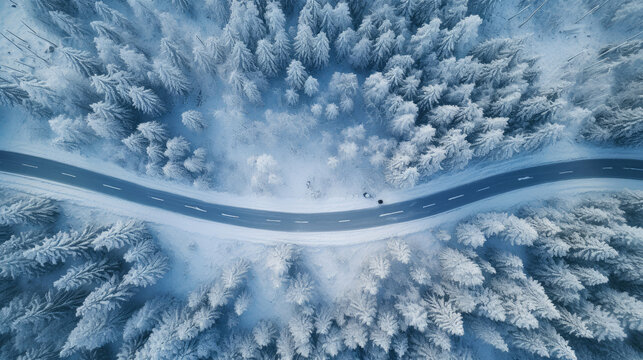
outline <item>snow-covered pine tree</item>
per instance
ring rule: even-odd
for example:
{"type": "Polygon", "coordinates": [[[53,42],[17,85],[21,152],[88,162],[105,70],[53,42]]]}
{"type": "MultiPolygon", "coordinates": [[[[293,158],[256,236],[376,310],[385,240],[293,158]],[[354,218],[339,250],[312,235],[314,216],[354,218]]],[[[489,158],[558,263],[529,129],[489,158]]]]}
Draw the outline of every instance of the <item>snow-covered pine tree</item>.
{"type": "Polygon", "coordinates": [[[102,101],[90,105],[92,112],[87,115],[87,122],[89,126],[98,136],[106,138],[118,139],[124,137],[131,125],[131,112],[126,108],[121,106],[116,103],[111,103],[102,101]]]}
{"type": "Polygon", "coordinates": [[[266,8],[264,16],[269,33],[274,36],[280,31],[284,31],[285,27],[286,18],[282,10],[281,5],[279,1],[271,1],[266,4],[266,8]]]}
{"type": "Polygon", "coordinates": [[[287,89],[284,95],[286,102],[289,106],[293,107],[297,105],[299,101],[299,94],[293,89],[287,89]]]}
{"type": "Polygon", "coordinates": [[[406,293],[399,297],[394,306],[402,318],[404,327],[413,327],[421,332],[425,331],[428,325],[428,313],[416,289],[407,289],[406,293]]]}
{"type": "Polygon", "coordinates": [[[319,88],[319,84],[317,80],[313,77],[309,75],[304,84],[304,92],[307,96],[311,97],[317,93],[319,88]]]}
{"type": "Polygon", "coordinates": [[[147,56],[134,47],[128,45],[120,48],[119,55],[120,59],[125,65],[132,80],[141,81],[146,81],[149,77],[148,73],[151,69],[151,64],[147,56]]]}
{"type": "Polygon", "coordinates": [[[207,151],[203,148],[198,148],[193,151],[192,156],[187,157],[183,163],[183,166],[190,172],[194,174],[202,173],[206,171],[207,167],[206,161],[206,157],[207,151]]]}
{"type": "Polygon", "coordinates": [[[486,239],[482,231],[476,225],[468,223],[462,223],[457,226],[456,231],[456,237],[459,243],[475,248],[484,245],[486,239]]]}
{"type": "Polygon", "coordinates": [[[359,291],[358,291],[349,296],[349,307],[348,314],[358,320],[362,324],[366,326],[370,326],[374,322],[377,311],[377,305],[375,297],[369,294],[359,291]]]}
{"type": "Polygon", "coordinates": [[[251,72],[255,70],[256,66],[253,54],[248,48],[242,41],[235,41],[230,54],[229,60],[231,68],[234,70],[245,72],[251,72]]]}
{"type": "Polygon", "coordinates": [[[164,59],[158,62],[175,67],[181,71],[181,69],[185,69],[189,66],[189,62],[187,57],[182,51],[179,44],[166,37],[165,37],[160,40],[160,54],[164,59]]]}
{"type": "Polygon", "coordinates": [[[69,356],[76,352],[84,350],[89,351],[97,349],[109,343],[116,342],[121,336],[120,330],[122,325],[126,319],[126,313],[119,310],[114,310],[110,311],[95,311],[85,314],[79,321],[69,335],[60,353],[60,356],[69,356]]]}
{"type": "Polygon", "coordinates": [[[34,294],[31,299],[22,310],[17,318],[13,321],[12,326],[15,330],[22,327],[41,326],[47,322],[51,322],[65,317],[77,307],[81,304],[87,292],[77,290],[73,291],[62,291],[50,290],[43,295],[34,294]]]}
{"type": "Polygon", "coordinates": [[[313,293],[314,288],[311,277],[306,273],[297,273],[294,277],[290,282],[286,291],[286,297],[288,302],[298,305],[303,305],[307,303],[311,300],[313,293]]]}
{"type": "Polygon", "coordinates": [[[473,286],[482,284],[484,278],[478,265],[459,251],[451,248],[445,248],[440,251],[439,258],[441,268],[441,272],[444,278],[464,286],[473,286]]]}
{"type": "Polygon", "coordinates": [[[259,68],[267,77],[271,77],[275,76],[278,72],[280,67],[277,56],[275,53],[273,45],[268,39],[262,39],[258,41],[257,46],[255,53],[257,59],[257,63],[259,68]]]}
{"type": "Polygon", "coordinates": [[[279,287],[296,259],[298,253],[296,248],[290,244],[282,244],[271,248],[268,252],[266,258],[266,266],[272,271],[273,283],[275,287],[279,287]]]}
{"type": "Polygon", "coordinates": [[[132,133],[127,137],[120,141],[130,150],[135,153],[140,154],[145,154],[145,148],[149,145],[147,141],[143,135],[138,131],[132,133]]]}
{"type": "Polygon", "coordinates": [[[151,239],[146,237],[142,239],[135,242],[133,246],[128,249],[123,256],[124,260],[129,263],[134,263],[149,262],[155,255],[159,250],[158,248],[151,239]]]}
{"type": "Polygon", "coordinates": [[[334,43],[335,55],[340,60],[346,59],[351,53],[353,48],[357,42],[358,37],[354,30],[349,28],[340,33],[334,43]]]}
{"type": "Polygon", "coordinates": [[[64,12],[60,11],[48,11],[52,21],[65,33],[70,36],[77,39],[83,39],[89,36],[89,31],[75,18],[64,12]]]}
{"type": "Polygon", "coordinates": [[[196,68],[206,73],[215,74],[217,65],[223,62],[223,58],[224,56],[216,39],[212,37],[208,37],[204,43],[197,35],[196,37],[197,41],[192,51],[194,62],[196,68]]]}
{"type": "Polygon", "coordinates": [[[534,228],[526,221],[515,216],[511,215],[505,219],[505,229],[501,233],[502,238],[513,245],[524,245],[531,246],[538,237],[538,234],[534,228]]]}
{"type": "Polygon", "coordinates": [[[131,245],[148,237],[148,234],[143,223],[135,220],[128,221],[118,221],[109,228],[99,233],[92,241],[93,248],[97,250],[103,249],[108,250],[119,249],[127,245],[131,245]]]}
{"type": "Polygon", "coordinates": [[[279,30],[275,36],[273,46],[274,51],[279,64],[280,69],[282,69],[286,66],[291,57],[291,45],[290,40],[287,34],[284,30],[279,30]]]}
{"type": "Polygon", "coordinates": [[[92,291],[84,300],[81,306],[76,309],[76,315],[85,317],[86,315],[90,317],[96,314],[109,312],[113,310],[121,308],[125,301],[129,299],[134,293],[132,286],[122,283],[117,275],[114,275],[107,281],[92,291]]]}
{"type": "Polygon", "coordinates": [[[170,139],[166,142],[166,149],[164,155],[171,161],[175,161],[184,160],[190,152],[190,144],[185,138],[181,136],[177,136],[170,139]]]}
{"type": "Polygon", "coordinates": [[[344,340],[344,343],[348,349],[355,350],[358,348],[365,348],[368,340],[367,331],[365,327],[360,323],[354,319],[350,319],[345,326],[341,328],[342,336],[344,340]]]}
{"type": "Polygon", "coordinates": [[[408,245],[402,239],[398,238],[393,238],[387,242],[387,248],[392,257],[397,261],[403,263],[401,264],[406,264],[410,262],[411,256],[411,251],[408,245]]]}
{"type": "Polygon", "coordinates": [[[277,333],[275,327],[272,322],[265,320],[261,320],[253,329],[252,333],[255,341],[259,348],[263,348],[270,345],[276,338],[277,333]]]}
{"type": "Polygon", "coordinates": [[[349,63],[354,67],[360,69],[364,69],[370,66],[372,60],[373,52],[373,45],[371,40],[365,37],[364,37],[356,43],[351,50],[349,57],[349,63]]]}
{"type": "MultiPolygon", "coordinates": [[[[167,61],[158,59],[154,61],[153,67],[156,75],[165,89],[167,89],[172,95],[186,95],[190,89],[190,82],[188,79],[180,69],[180,68],[167,61]]],[[[139,110],[146,112],[134,104],[139,110]]]]}
{"type": "Polygon", "coordinates": [[[451,335],[455,335],[462,336],[464,333],[462,314],[458,313],[452,304],[443,298],[434,296],[431,296],[426,299],[427,303],[428,316],[438,327],[451,335]]]}
{"type": "Polygon", "coordinates": [[[87,257],[92,250],[92,243],[102,229],[95,226],[89,225],[80,232],[73,230],[69,232],[65,232],[61,231],[52,236],[47,237],[38,245],[24,252],[25,257],[36,261],[42,265],[51,264],[55,265],[66,261],[68,257],[80,258],[87,257]]]}
{"type": "Polygon", "coordinates": [[[159,97],[151,90],[145,88],[141,86],[134,86],[129,88],[128,95],[133,106],[140,111],[146,114],[153,115],[159,115],[165,111],[165,109],[159,97]]]}
{"type": "Polygon", "coordinates": [[[93,136],[90,130],[82,117],[72,118],[68,118],[63,115],[60,115],[48,121],[48,122],[51,129],[57,136],[52,140],[55,145],[65,149],[77,149],[81,146],[90,142],[93,136]]]}
{"type": "Polygon", "coordinates": [[[156,121],[151,121],[147,122],[141,123],[137,126],[137,129],[148,141],[153,142],[151,141],[160,142],[165,142],[168,136],[167,134],[167,130],[165,126],[156,121]]]}
{"type": "Polygon", "coordinates": [[[0,80],[0,103],[6,106],[14,106],[23,104],[23,102],[29,98],[29,94],[24,90],[17,84],[2,80],[0,80]]]}
{"type": "Polygon", "coordinates": [[[99,72],[99,63],[87,52],[71,48],[64,47],[60,47],[59,50],[65,60],[69,65],[72,68],[84,76],[89,77],[95,75],[99,72]]]}
{"type": "Polygon", "coordinates": [[[312,53],[310,61],[310,65],[316,68],[321,68],[325,67],[328,63],[330,57],[329,52],[330,48],[328,39],[326,33],[321,32],[313,38],[312,47],[312,53]]]}
{"type": "Polygon", "coordinates": [[[141,262],[136,262],[132,267],[123,277],[122,286],[147,287],[154,284],[165,275],[169,268],[168,259],[166,256],[160,253],[156,253],[141,262]]]}
{"type": "Polygon", "coordinates": [[[98,260],[90,260],[82,264],[70,267],[65,274],[53,283],[54,288],[60,290],[69,291],[81,288],[85,286],[109,280],[117,272],[119,267],[117,263],[106,257],[98,260]]]}
{"type": "Polygon", "coordinates": [[[125,15],[118,11],[110,7],[102,1],[97,1],[94,5],[96,12],[104,21],[109,23],[114,26],[126,31],[135,32],[134,27],[132,23],[127,19],[125,15]]]}
{"type": "Polygon", "coordinates": [[[286,82],[293,88],[297,90],[302,88],[304,85],[307,77],[307,73],[301,62],[297,60],[292,60],[287,69],[287,73],[286,82]]]}

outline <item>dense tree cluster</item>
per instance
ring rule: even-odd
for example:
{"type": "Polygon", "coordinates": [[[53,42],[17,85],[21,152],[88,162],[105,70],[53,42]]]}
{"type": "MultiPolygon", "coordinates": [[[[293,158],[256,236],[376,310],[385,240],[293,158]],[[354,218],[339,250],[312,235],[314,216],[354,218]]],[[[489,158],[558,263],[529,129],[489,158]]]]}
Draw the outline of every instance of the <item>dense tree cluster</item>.
{"type": "Polygon", "coordinates": [[[630,146],[640,146],[643,142],[643,100],[640,95],[641,91],[641,79],[643,72],[641,65],[641,58],[643,54],[643,40],[633,39],[622,43],[611,45],[600,50],[598,58],[594,60],[579,73],[574,80],[578,82],[578,90],[575,94],[574,101],[591,111],[583,130],[584,137],[591,141],[604,144],[612,144],[630,146]]]}
{"type": "Polygon", "coordinates": [[[0,211],[0,359],[15,359],[96,358],[111,343],[120,344],[124,324],[129,316],[135,295],[143,288],[151,286],[164,276],[169,268],[168,259],[158,248],[142,223],[130,220],[103,226],[90,224],[77,229],[65,224],[56,203],[50,199],[34,197],[9,197],[2,200],[0,211]]]}
{"type": "Polygon", "coordinates": [[[642,192],[591,194],[574,201],[553,200],[537,207],[520,208],[515,215],[504,213],[482,213],[458,224],[452,233],[442,230],[435,235],[444,244],[437,254],[432,255],[411,247],[401,239],[389,239],[385,250],[368,258],[350,291],[338,300],[328,300],[316,293],[314,281],[301,262],[298,248],[285,244],[276,246],[267,251],[264,264],[236,263],[223,271],[218,279],[194,291],[185,302],[152,300],[135,313],[125,326],[126,342],[119,355],[123,358],[259,359],[473,359],[488,354],[494,358],[555,359],[633,359],[641,356],[637,338],[643,323],[643,304],[640,292],[643,236],[641,210],[642,192]],[[262,319],[250,327],[235,325],[248,307],[250,289],[242,282],[248,272],[267,270],[271,273],[274,286],[283,290],[284,301],[291,305],[291,317],[262,319]],[[139,334],[137,339],[128,334],[139,334]]]}
{"type": "Polygon", "coordinates": [[[168,271],[167,258],[159,251],[142,222],[123,221],[106,226],[89,225],[76,229],[59,225],[58,206],[48,199],[12,197],[0,205],[0,337],[0,357],[13,359],[46,358],[189,359],[413,359],[480,358],[485,352],[499,359],[632,359],[640,357],[639,335],[643,328],[643,301],[641,297],[643,226],[643,193],[635,190],[617,193],[589,193],[574,200],[558,199],[518,209],[514,214],[495,212],[478,214],[455,225],[452,231],[437,230],[434,237],[442,243],[430,254],[397,238],[388,240],[385,248],[368,256],[347,292],[336,299],[329,299],[317,289],[316,275],[308,270],[298,248],[287,243],[269,248],[261,262],[236,261],[218,271],[214,279],[182,298],[168,297],[148,289],[168,271]],[[255,273],[269,273],[276,292],[284,299],[275,303],[282,316],[246,315],[253,305],[254,285],[247,281],[255,273]],[[143,289],[154,294],[142,305],[134,296],[143,289]]]}
{"type": "MultiPolygon", "coordinates": [[[[506,38],[478,39],[478,30],[488,10],[496,1],[433,0],[327,1],[313,0],[283,1],[210,0],[202,4],[187,0],[104,2],[27,0],[24,5],[39,29],[54,41],[51,53],[38,64],[44,71],[13,73],[11,78],[0,78],[0,100],[7,105],[21,105],[50,122],[55,144],[74,150],[95,142],[96,137],[125,148],[147,174],[200,184],[208,183],[212,170],[203,147],[193,148],[186,138],[196,136],[208,126],[208,111],[186,108],[175,114],[174,107],[183,102],[200,104],[203,96],[211,96],[214,79],[222,93],[236,94],[234,102],[243,109],[264,108],[262,93],[283,85],[280,104],[333,121],[358,113],[380,121],[379,135],[352,139],[337,137],[337,154],[328,161],[331,168],[344,161],[365,161],[380,170],[391,185],[408,187],[442,170],[461,169],[474,159],[505,159],[523,151],[533,151],[560,139],[566,131],[562,120],[570,110],[564,86],[541,87],[536,60],[523,50],[524,39],[506,38]],[[214,20],[216,31],[201,29],[202,15],[214,20]],[[185,126],[184,136],[166,129],[176,129],[179,121],[185,126]]],[[[632,97],[637,86],[621,85],[629,91],[607,109],[596,109],[590,138],[622,136],[634,142],[640,129],[640,106],[623,103],[641,101],[632,97]]],[[[636,67],[635,56],[630,56],[629,64],[621,67],[636,67]]],[[[634,45],[627,45],[628,53],[635,54],[634,45]]],[[[355,126],[369,123],[361,118],[355,126]]],[[[621,50],[612,55],[626,56],[621,50]]]]}
{"type": "MultiPolygon", "coordinates": [[[[164,123],[171,120],[158,121],[179,99],[194,90],[190,80],[200,68],[211,66],[213,61],[205,49],[194,49],[194,60],[185,54],[185,43],[170,29],[153,47],[136,37],[145,36],[145,22],[164,16],[161,12],[139,12],[143,3],[133,0],[132,8],[124,9],[118,4],[113,8],[105,2],[29,0],[22,5],[35,23],[37,30],[29,28],[42,39],[55,39],[56,43],[49,41],[53,51],[33,67],[33,73],[14,72],[10,78],[0,77],[0,103],[7,105],[21,105],[35,115],[48,119],[54,138],[53,143],[65,149],[80,149],[101,139],[130,151],[129,160],[138,159],[146,174],[202,184],[208,184],[210,167],[206,165],[206,151],[202,148],[194,148],[185,138],[169,134],[164,123]]],[[[191,131],[200,131],[207,127],[207,121],[199,111],[187,110],[178,119],[191,131]]]]}

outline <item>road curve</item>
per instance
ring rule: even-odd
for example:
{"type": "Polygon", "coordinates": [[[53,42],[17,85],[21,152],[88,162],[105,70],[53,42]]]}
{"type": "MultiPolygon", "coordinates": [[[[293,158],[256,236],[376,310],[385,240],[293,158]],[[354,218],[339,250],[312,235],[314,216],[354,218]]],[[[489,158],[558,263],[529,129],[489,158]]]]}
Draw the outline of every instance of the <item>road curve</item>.
{"type": "Polygon", "coordinates": [[[541,184],[565,180],[595,178],[614,178],[643,180],[643,160],[631,159],[589,159],[555,163],[521,169],[496,175],[411,200],[369,208],[346,211],[318,213],[291,213],[251,209],[210,203],[173,193],[148,188],[131,182],[48,159],[7,151],[0,151],[0,172],[12,173],[56,182],[97,192],[140,204],[170,211],[193,217],[232,225],[276,231],[301,232],[341,231],[375,227],[425,218],[500,194],[541,184]]]}

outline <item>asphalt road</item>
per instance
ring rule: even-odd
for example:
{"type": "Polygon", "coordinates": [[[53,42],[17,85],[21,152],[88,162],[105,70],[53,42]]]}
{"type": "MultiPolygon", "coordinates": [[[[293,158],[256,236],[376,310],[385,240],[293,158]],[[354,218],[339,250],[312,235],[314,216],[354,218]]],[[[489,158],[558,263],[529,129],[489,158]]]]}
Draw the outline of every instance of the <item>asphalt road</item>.
{"type": "Polygon", "coordinates": [[[541,184],[572,179],[613,178],[643,180],[643,160],[627,159],[589,159],[555,163],[502,173],[408,201],[377,206],[370,208],[346,211],[302,214],[251,209],[210,203],[178,194],[149,188],[131,182],[51,160],[13,152],[0,151],[0,172],[12,173],[56,182],[97,192],[143,205],[150,206],[197,218],[239,226],[277,231],[308,232],[353,230],[409,221],[428,217],[506,192],[541,184]]]}

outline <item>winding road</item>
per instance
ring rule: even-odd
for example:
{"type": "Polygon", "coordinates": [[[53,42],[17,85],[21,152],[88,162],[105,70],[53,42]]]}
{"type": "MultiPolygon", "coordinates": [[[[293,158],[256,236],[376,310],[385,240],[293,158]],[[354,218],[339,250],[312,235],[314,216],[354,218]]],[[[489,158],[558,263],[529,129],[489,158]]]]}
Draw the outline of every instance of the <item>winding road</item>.
{"type": "Polygon", "coordinates": [[[603,178],[613,178],[643,180],[643,160],[629,159],[588,159],[554,163],[502,173],[411,200],[368,208],[346,211],[318,213],[296,213],[269,211],[215,204],[178,194],[145,187],[128,181],[47,159],[8,151],[0,151],[0,172],[4,172],[52,181],[100,193],[133,202],[197,218],[238,226],[277,231],[300,232],[340,231],[368,228],[409,221],[428,217],[506,192],[552,182],[576,179],[603,178]]]}

